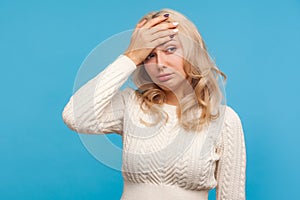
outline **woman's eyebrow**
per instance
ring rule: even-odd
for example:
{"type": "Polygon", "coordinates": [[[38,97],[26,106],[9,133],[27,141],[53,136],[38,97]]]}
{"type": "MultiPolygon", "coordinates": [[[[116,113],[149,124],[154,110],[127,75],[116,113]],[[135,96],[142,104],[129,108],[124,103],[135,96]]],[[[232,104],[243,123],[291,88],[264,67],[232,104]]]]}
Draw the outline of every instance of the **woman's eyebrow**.
{"type": "Polygon", "coordinates": [[[177,45],[178,43],[178,42],[174,40],[171,40],[162,44],[157,47],[158,48],[162,47],[163,48],[169,45],[177,45]]]}

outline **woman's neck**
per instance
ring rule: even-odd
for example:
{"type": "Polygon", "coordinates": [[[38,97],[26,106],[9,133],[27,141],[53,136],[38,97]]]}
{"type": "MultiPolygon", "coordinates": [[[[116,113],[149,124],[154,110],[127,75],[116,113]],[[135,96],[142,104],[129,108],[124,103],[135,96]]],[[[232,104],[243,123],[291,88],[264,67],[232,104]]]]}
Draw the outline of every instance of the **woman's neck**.
{"type": "Polygon", "coordinates": [[[176,94],[171,91],[165,91],[166,97],[166,103],[171,105],[178,106],[179,104],[179,99],[183,98],[182,97],[182,95],[180,94],[176,94]]]}

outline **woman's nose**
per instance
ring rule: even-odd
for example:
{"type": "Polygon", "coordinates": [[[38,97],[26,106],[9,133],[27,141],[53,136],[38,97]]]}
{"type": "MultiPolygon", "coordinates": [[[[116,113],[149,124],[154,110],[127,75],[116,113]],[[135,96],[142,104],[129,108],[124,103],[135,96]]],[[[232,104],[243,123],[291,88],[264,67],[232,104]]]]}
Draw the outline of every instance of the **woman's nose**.
{"type": "Polygon", "coordinates": [[[166,59],[164,53],[165,52],[159,51],[157,53],[157,63],[158,67],[162,67],[165,66],[166,59]]]}

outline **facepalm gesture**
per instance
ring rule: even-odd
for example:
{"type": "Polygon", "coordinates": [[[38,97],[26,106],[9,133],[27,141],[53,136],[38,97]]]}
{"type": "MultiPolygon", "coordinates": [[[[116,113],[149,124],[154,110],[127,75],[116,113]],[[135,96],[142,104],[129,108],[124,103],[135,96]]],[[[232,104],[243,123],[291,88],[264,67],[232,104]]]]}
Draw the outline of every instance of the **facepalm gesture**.
{"type": "Polygon", "coordinates": [[[167,20],[170,14],[165,14],[149,20],[144,19],[136,25],[135,29],[132,35],[130,44],[128,48],[124,54],[129,57],[137,66],[143,62],[146,58],[152,51],[152,50],[158,46],[171,40],[178,31],[176,28],[178,24],[177,22],[168,22],[167,20]]]}

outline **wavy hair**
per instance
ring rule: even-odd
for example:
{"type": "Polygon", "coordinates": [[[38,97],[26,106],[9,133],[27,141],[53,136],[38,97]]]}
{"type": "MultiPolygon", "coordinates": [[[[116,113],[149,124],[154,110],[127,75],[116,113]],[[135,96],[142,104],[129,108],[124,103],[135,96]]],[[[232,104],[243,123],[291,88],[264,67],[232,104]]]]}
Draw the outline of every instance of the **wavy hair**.
{"type": "MultiPolygon", "coordinates": [[[[220,75],[226,82],[226,75],[218,69],[214,61],[210,58],[205,44],[199,32],[193,23],[183,15],[176,11],[169,9],[164,9],[157,12],[151,12],[145,15],[141,20],[145,19],[149,20],[164,14],[168,13],[170,14],[167,22],[179,22],[177,29],[179,30],[177,36],[183,48],[184,70],[187,75],[187,88],[188,94],[183,98],[179,100],[179,106],[177,109],[177,113],[180,124],[185,130],[192,131],[198,131],[202,129],[203,125],[207,124],[212,120],[217,119],[220,113],[218,108],[222,100],[223,96],[220,88],[218,82],[220,75]]],[[[142,64],[132,75],[132,80],[138,88],[136,91],[137,96],[140,101],[141,108],[144,112],[154,114],[157,118],[154,123],[151,124],[142,120],[140,121],[149,126],[153,125],[160,121],[163,118],[167,120],[169,116],[159,107],[166,102],[166,95],[163,89],[162,89],[151,80],[142,64]]]]}

